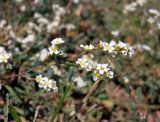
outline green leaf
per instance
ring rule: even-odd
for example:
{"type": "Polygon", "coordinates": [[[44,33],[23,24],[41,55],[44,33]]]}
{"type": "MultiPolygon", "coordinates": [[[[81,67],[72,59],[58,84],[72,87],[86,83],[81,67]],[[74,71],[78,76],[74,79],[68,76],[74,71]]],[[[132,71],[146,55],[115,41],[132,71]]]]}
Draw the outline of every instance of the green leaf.
{"type": "Polygon", "coordinates": [[[21,103],[22,102],[20,98],[18,97],[16,93],[10,86],[6,85],[5,84],[5,88],[9,91],[10,96],[12,96],[16,101],[17,102],[21,103]]]}
{"type": "Polygon", "coordinates": [[[136,98],[141,101],[144,99],[144,95],[143,95],[141,87],[138,87],[136,90],[136,98]]]}
{"type": "Polygon", "coordinates": [[[9,111],[16,122],[22,122],[16,111],[12,105],[10,105],[9,106],[8,105],[9,111]]]}

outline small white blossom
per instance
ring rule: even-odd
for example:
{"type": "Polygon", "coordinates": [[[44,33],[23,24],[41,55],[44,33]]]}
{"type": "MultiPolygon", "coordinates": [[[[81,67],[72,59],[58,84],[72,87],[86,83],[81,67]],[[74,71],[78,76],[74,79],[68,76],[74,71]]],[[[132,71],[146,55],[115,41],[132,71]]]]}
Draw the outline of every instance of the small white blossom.
{"type": "Polygon", "coordinates": [[[4,26],[8,23],[4,20],[0,20],[0,29],[4,28],[4,26]]]}
{"type": "Polygon", "coordinates": [[[126,77],[123,78],[125,83],[129,83],[129,79],[126,77]]]}
{"type": "Polygon", "coordinates": [[[152,17],[149,17],[147,20],[148,23],[151,24],[155,23],[156,20],[152,17]]]}
{"type": "Polygon", "coordinates": [[[58,54],[61,55],[64,53],[60,50],[59,49],[59,44],[65,43],[64,42],[64,40],[60,38],[55,38],[57,39],[52,40],[51,44],[53,44],[47,49],[49,49],[49,53],[50,55],[54,54],[58,54]]]}
{"type": "Polygon", "coordinates": [[[73,3],[78,4],[79,2],[79,0],[73,0],[73,3]]]}
{"type": "Polygon", "coordinates": [[[42,49],[39,55],[40,61],[45,61],[43,60],[47,59],[48,55],[48,50],[47,49],[43,49],[43,51],[42,49]]]}
{"type": "Polygon", "coordinates": [[[53,90],[55,91],[53,92],[57,92],[58,91],[58,87],[56,87],[56,81],[53,80],[46,77],[42,77],[42,75],[40,75],[36,76],[36,79],[35,79],[39,86],[39,87],[44,89],[48,91],[53,90]]]}
{"type": "Polygon", "coordinates": [[[82,88],[82,87],[86,86],[86,82],[84,82],[84,80],[79,76],[73,79],[73,81],[77,84],[78,88],[82,88]]]}
{"type": "Polygon", "coordinates": [[[103,49],[103,51],[109,51],[107,52],[112,53],[114,50],[114,42],[109,43],[100,41],[100,45],[99,43],[100,47],[104,48],[103,49]]]}
{"type": "Polygon", "coordinates": [[[36,75],[36,82],[38,82],[38,83],[42,81],[43,79],[42,75],[38,75],[37,77],[36,75]]]}
{"type": "Polygon", "coordinates": [[[115,37],[117,37],[118,36],[120,32],[117,30],[113,31],[111,31],[111,34],[115,37]]]}
{"type": "Polygon", "coordinates": [[[21,42],[23,47],[27,47],[28,45],[29,44],[34,42],[35,40],[36,39],[34,34],[28,34],[27,36],[23,38],[22,38],[17,37],[19,38],[16,37],[17,40],[20,44],[21,42]]]}
{"type": "Polygon", "coordinates": [[[114,74],[112,70],[110,68],[108,64],[97,64],[97,65],[94,70],[93,80],[94,78],[94,80],[98,80],[100,77],[104,75],[105,76],[111,79],[112,77],[113,79],[113,74],[114,74]]]}
{"type": "Polygon", "coordinates": [[[76,62],[76,64],[79,64],[81,68],[87,68],[88,64],[87,59],[85,58],[79,58],[76,62]]]}
{"type": "Polygon", "coordinates": [[[150,9],[147,11],[151,14],[155,15],[156,16],[160,16],[160,12],[156,9],[150,9]]]}
{"type": "Polygon", "coordinates": [[[26,10],[26,6],[25,5],[21,5],[23,6],[20,6],[20,10],[23,12],[27,11],[26,10]]]}
{"type": "Polygon", "coordinates": [[[94,68],[97,63],[91,59],[94,57],[91,55],[83,55],[82,57],[77,59],[76,64],[79,64],[81,68],[85,69],[86,71],[90,71],[94,68]]]}
{"type": "Polygon", "coordinates": [[[49,49],[49,53],[50,55],[54,54],[58,54],[59,53],[58,48],[58,46],[54,45],[52,45],[52,46],[47,49],[49,49]]]}
{"type": "Polygon", "coordinates": [[[52,65],[51,67],[54,73],[55,74],[60,76],[61,74],[62,76],[62,73],[60,69],[57,69],[59,68],[55,65],[52,65]]]}
{"type": "Polygon", "coordinates": [[[7,63],[9,58],[11,57],[11,53],[5,52],[7,51],[3,48],[5,47],[0,47],[0,63],[7,63]]]}
{"type": "Polygon", "coordinates": [[[93,49],[94,49],[94,45],[90,44],[91,45],[82,45],[81,43],[80,47],[84,49],[85,51],[89,51],[93,49]]]}
{"type": "Polygon", "coordinates": [[[64,40],[60,38],[54,38],[56,39],[52,40],[51,44],[54,45],[56,45],[64,43],[64,40]]]}
{"type": "Polygon", "coordinates": [[[129,4],[124,6],[124,11],[122,12],[126,13],[136,11],[137,3],[135,2],[133,2],[129,4]]]}
{"type": "Polygon", "coordinates": [[[136,0],[136,3],[141,6],[142,6],[148,1],[146,0],[136,0]]]}
{"type": "Polygon", "coordinates": [[[103,73],[104,75],[104,73],[109,71],[108,64],[97,64],[96,69],[98,72],[98,73],[102,75],[103,73]]]}

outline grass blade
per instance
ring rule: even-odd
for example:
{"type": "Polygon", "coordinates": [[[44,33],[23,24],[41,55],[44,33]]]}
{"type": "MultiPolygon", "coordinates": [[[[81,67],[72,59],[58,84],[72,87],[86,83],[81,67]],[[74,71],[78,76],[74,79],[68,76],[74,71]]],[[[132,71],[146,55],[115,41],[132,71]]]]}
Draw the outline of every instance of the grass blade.
{"type": "Polygon", "coordinates": [[[60,98],[58,106],[53,113],[53,115],[50,122],[54,122],[58,113],[59,112],[61,108],[65,98],[69,92],[71,88],[72,82],[66,89],[66,90],[63,96],[60,98]]]}
{"type": "Polygon", "coordinates": [[[4,122],[8,122],[8,112],[9,100],[9,96],[7,92],[6,97],[6,104],[4,109],[4,113],[5,119],[4,117],[4,122]]]}
{"type": "Polygon", "coordinates": [[[12,105],[9,105],[8,107],[10,112],[12,116],[16,122],[22,122],[19,116],[16,111],[12,105]]]}

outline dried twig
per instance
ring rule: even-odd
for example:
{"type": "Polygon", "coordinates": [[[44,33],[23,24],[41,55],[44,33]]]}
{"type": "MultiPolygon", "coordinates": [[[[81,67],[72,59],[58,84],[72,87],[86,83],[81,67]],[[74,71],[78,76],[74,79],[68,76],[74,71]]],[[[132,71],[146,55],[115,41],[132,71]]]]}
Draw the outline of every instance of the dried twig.
{"type": "Polygon", "coordinates": [[[37,122],[36,121],[40,107],[40,105],[38,105],[35,112],[34,117],[34,118],[33,122],[37,122]]]}

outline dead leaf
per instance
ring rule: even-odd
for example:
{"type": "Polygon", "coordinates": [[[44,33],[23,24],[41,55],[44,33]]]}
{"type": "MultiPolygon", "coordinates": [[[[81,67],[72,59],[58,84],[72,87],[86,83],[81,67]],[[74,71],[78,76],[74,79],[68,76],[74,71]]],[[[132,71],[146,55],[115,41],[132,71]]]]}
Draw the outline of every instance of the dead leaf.
{"type": "Polygon", "coordinates": [[[80,17],[84,7],[81,3],[75,12],[75,14],[79,17],[80,17]]]}
{"type": "Polygon", "coordinates": [[[111,99],[107,100],[103,100],[102,102],[102,105],[107,109],[111,110],[112,109],[114,105],[114,101],[111,99]]]}

